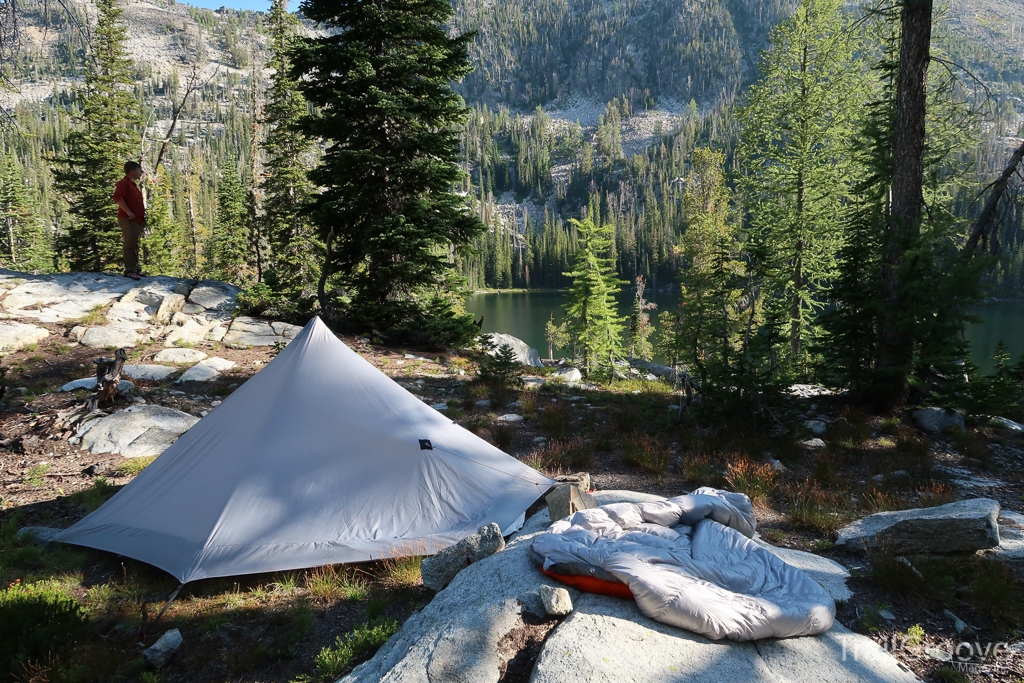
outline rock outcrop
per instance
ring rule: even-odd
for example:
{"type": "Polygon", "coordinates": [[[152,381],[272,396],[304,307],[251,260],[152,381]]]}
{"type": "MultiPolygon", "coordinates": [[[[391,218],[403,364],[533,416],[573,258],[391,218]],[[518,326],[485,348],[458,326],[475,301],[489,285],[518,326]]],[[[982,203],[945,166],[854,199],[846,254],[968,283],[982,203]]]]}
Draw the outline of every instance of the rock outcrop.
{"type": "Polygon", "coordinates": [[[1001,508],[997,500],[978,498],[951,503],[936,507],[875,513],[840,529],[836,545],[855,550],[881,548],[898,555],[970,552],[998,547],[1000,543],[998,519],[1001,508]]]}
{"type": "Polygon", "coordinates": [[[422,560],[421,575],[424,586],[436,591],[442,590],[466,567],[504,549],[505,545],[500,529],[495,522],[479,529],[477,533],[467,537],[435,554],[422,560]]]}
{"type": "MultiPolygon", "coordinates": [[[[911,683],[918,680],[872,640],[837,625],[829,632],[819,637],[741,643],[715,642],[645,618],[631,601],[566,589],[574,608],[571,615],[555,627],[541,648],[530,680],[534,682],[582,683],[586,681],[651,683],[682,680],[709,683],[744,681],[771,683],[824,680],[833,683],[911,683]]],[[[466,567],[430,604],[407,620],[400,630],[371,658],[342,679],[343,683],[449,681],[496,683],[510,654],[501,644],[525,626],[524,618],[545,617],[539,591],[551,582],[528,559],[528,549],[535,535],[549,527],[550,520],[545,510],[530,518],[503,551],[466,567]]],[[[631,492],[609,491],[596,494],[598,503],[660,501],[659,497],[631,492]]],[[[846,599],[849,594],[840,592],[835,598],[846,599]]]]}
{"type": "Polygon", "coordinates": [[[913,411],[912,416],[915,423],[923,430],[931,434],[941,434],[947,430],[964,431],[965,427],[963,415],[954,410],[935,407],[929,407],[913,411]]]}
{"type": "Polygon", "coordinates": [[[492,355],[496,354],[497,349],[506,344],[510,346],[514,352],[517,359],[522,365],[534,367],[543,367],[539,353],[537,350],[531,347],[524,341],[511,335],[500,333],[490,333],[485,336],[489,336],[495,347],[494,351],[488,352],[492,355]]]}
{"type": "Polygon", "coordinates": [[[80,444],[94,454],[115,453],[127,457],[142,457],[159,455],[181,435],[200,420],[196,417],[170,408],[154,405],[138,405],[86,423],[80,427],[80,444]]]}

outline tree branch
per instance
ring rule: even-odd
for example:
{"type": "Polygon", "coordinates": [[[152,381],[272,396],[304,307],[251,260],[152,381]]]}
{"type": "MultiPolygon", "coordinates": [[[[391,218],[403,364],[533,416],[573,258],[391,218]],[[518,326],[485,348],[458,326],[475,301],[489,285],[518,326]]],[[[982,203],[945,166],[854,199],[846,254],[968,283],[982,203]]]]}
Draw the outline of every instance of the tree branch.
{"type": "Polygon", "coordinates": [[[991,192],[980,215],[976,221],[971,235],[960,254],[965,258],[969,258],[973,256],[979,240],[988,241],[988,234],[994,221],[999,203],[1011,179],[1017,172],[1018,167],[1024,159],[1024,143],[1022,143],[1012,155],[1009,163],[1000,176],[991,186],[991,192]]]}

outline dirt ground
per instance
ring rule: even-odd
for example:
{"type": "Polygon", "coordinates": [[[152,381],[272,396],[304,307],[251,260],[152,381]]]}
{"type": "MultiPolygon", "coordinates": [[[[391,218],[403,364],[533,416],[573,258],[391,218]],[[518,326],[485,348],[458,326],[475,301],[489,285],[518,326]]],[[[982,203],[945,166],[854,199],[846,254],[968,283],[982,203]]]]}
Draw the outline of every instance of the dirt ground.
{"type": "MultiPolygon", "coordinates": [[[[361,338],[341,337],[369,361],[429,404],[446,403],[445,414],[522,461],[552,474],[588,471],[596,489],[628,489],[673,497],[703,484],[743,490],[754,499],[761,536],[773,544],[828,555],[851,569],[854,599],[838,606],[838,621],[892,648],[894,655],[926,680],[1020,681],[1024,674],[1024,589],[1011,575],[1000,575],[982,584],[968,576],[981,570],[959,557],[933,571],[943,590],[923,590],[877,571],[884,559],[837,552],[834,533],[844,523],[876,511],[938,504],[968,497],[995,497],[1006,510],[1024,511],[1024,438],[975,421],[966,436],[929,439],[903,415],[866,415],[840,397],[784,398],[759,408],[694,406],[679,420],[671,387],[662,382],[620,381],[594,389],[546,384],[540,390],[495,394],[473,381],[477,368],[475,353],[441,354],[371,345],[361,338]],[[948,663],[927,654],[969,641],[989,655],[948,663]],[[826,449],[810,450],[798,443],[812,436],[803,423],[811,418],[826,423],[826,449]],[[971,634],[957,633],[947,610],[971,626],[971,634]],[[988,648],[995,643],[1016,643],[1016,651],[988,648]],[[523,415],[522,422],[500,422],[497,416],[523,415]]],[[[176,584],[171,577],[141,563],[86,549],[30,547],[13,539],[14,530],[31,524],[67,528],[136,475],[140,463],[114,455],[92,455],[67,441],[75,434],[60,418],[83,404],[89,392],[59,393],[64,382],[93,375],[97,350],[67,344],[60,326],[49,326],[53,335],[38,346],[6,356],[8,396],[0,410],[0,582],[49,581],[77,599],[90,615],[90,632],[71,648],[16,674],[23,680],[314,681],[324,676],[316,656],[361,625],[403,621],[432,597],[418,582],[418,567],[384,563],[199,582],[187,585],[156,626],[152,622],[176,584]],[[177,658],[159,674],[142,670],[141,647],[172,626],[181,629],[186,644],[177,658]]],[[[202,416],[273,358],[274,349],[235,349],[209,342],[197,348],[239,364],[211,383],[138,382],[135,398],[202,416]]],[[[551,623],[528,624],[508,642],[505,680],[525,680],[551,623]]],[[[148,363],[161,346],[131,349],[129,363],[148,363]]],[[[370,655],[358,652],[348,666],[370,655]]]]}

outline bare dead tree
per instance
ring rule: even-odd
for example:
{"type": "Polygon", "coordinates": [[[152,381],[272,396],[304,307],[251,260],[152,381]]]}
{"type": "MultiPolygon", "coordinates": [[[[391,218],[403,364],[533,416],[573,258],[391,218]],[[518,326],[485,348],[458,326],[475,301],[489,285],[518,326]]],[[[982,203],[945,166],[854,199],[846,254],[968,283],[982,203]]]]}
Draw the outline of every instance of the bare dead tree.
{"type": "Polygon", "coordinates": [[[987,246],[991,232],[996,224],[995,219],[999,204],[1013,177],[1024,158],[1024,142],[1014,152],[999,178],[982,191],[992,189],[981,213],[976,221],[971,234],[961,253],[964,258],[969,258],[973,256],[980,241],[983,246],[987,246]]]}
{"type": "Polygon", "coordinates": [[[162,142],[157,158],[152,171],[155,174],[162,163],[169,145],[173,137],[180,118],[191,95],[214,79],[219,72],[219,68],[215,69],[211,75],[203,81],[200,77],[200,66],[195,62],[192,66],[192,71],[186,80],[185,90],[179,102],[173,102],[171,122],[166,135],[162,142]]]}

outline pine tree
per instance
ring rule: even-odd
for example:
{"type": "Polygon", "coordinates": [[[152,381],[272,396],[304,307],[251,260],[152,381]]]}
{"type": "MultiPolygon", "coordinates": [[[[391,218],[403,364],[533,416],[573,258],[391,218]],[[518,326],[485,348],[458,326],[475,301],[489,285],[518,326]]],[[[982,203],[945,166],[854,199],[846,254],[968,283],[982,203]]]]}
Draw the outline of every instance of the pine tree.
{"type": "Polygon", "coordinates": [[[459,278],[454,268],[455,255],[484,230],[480,220],[468,211],[465,198],[452,193],[460,179],[458,128],[464,124],[468,111],[449,85],[472,71],[466,52],[473,35],[449,36],[447,26],[453,12],[448,0],[372,0],[361,3],[338,3],[327,0],[304,0],[303,15],[326,26],[328,36],[305,39],[294,53],[293,70],[302,91],[320,113],[304,120],[301,128],[309,137],[322,139],[327,146],[321,163],[311,174],[312,181],[322,189],[313,206],[313,220],[327,252],[318,294],[322,308],[328,312],[338,306],[325,289],[326,281],[335,277],[351,298],[343,310],[350,325],[375,329],[394,340],[402,339],[434,345],[464,343],[476,335],[471,316],[462,309],[459,278]]]}
{"type": "Polygon", "coordinates": [[[127,33],[122,20],[123,10],[116,0],[97,0],[98,20],[94,28],[86,61],[84,85],[75,93],[82,112],[75,117],[79,125],[65,137],[65,155],[55,159],[53,169],[55,185],[68,201],[73,222],[59,245],[72,270],[99,271],[110,268],[120,268],[122,239],[117,220],[117,208],[112,199],[115,184],[123,175],[124,161],[139,157],[142,120],[140,104],[133,91],[134,81],[131,62],[125,47],[127,33]]]}
{"type": "Polygon", "coordinates": [[[548,345],[549,356],[548,360],[553,362],[553,354],[554,350],[563,348],[568,344],[569,339],[565,323],[555,325],[552,312],[549,316],[549,320],[545,325],[545,339],[548,345]]]}
{"type": "Polygon", "coordinates": [[[39,216],[38,205],[30,195],[24,181],[20,164],[13,154],[0,156],[0,265],[15,270],[36,273],[53,271],[53,253],[44,224],[39,216]]]}
{"type": "Polygon", "coordinates": [[[629,319],[626,347],[630,356],[650,361],[653,356],[653,347],[649,339],[654,330],[648,311],[656,309],[656,304],[648,302],[644,299],[644,294],[646,283],[643,276],[636,276],[634,283],[634,294],[631,312],[629,319]]]}
{"type": "Polygon", "coordinates": [[[271,55],[268,66],[273,70],[264,111],[265,140],[263,148],[266,157],[264,162],[262,231],[269,244],[272,263],[266,270],[265,281],[286,303],[282,307],[286,309],[309,310],[316,296],[323,254],[323,246],[303,209],[315,192],[307,175],[308,169],[316,163],[315,145],[298,128],[299,121],[307,114],[307,104],[293,75],[290,54],[297,41],[296,30],[298,19],[287,12],[287,0],[274,0],[268,19],[268,28],[271,40],[271,55]]]}
{"type": "Polygon", "coordinates": [[[184,265],[186,248],[184,231],[180,223],[176,222],[171,213],[171,183],[163,167],[157,170],[150,189],[150,204],[147,208],[147,232],[142,244],[142,259],[146,272],[153,275],[164,275],[176,277],[186,276],[184,265]]]}
{"type": "Polygon", "coordinates": [[[221,175],[216,221],[213,233],[213,250],[212,277],[244,287],[251,285],[256,280],[248,248],[249,236],[249,214],[245,199],[245,192],[233,161],[229,160],[224,166],[221,175]]]}
{"type": "Polygon", "coordinates": [[[577,228],[579,244],[574,257],[572,270],[562,275],[572,278],[566,309],[566,326],[575,357],[580,359],[583,372],[587,377],[599,370],[612,370],[615,355],[620,351],[621,318],[617,317],[614,296],[618,286],[625,284],[616,279],[611,259],[606,256],[611,244],[613,229],[610,225],[596,227],[590,219],[579,221],[574,219],[570,222],[577,228]]]}
{"type": "Polygon", "coordinates": [[[727,381],[732,370],[730,366],[739,324],[736,308],[741,292],[737,285],[742,271],[738,258],[738,240],[729,218],[728,193],[724,178],[724,154],[704,148],[694,150],[692,168],[687,175],[683,201],[686,229],[680,240],[678,252],[682,262],[678,277],[681,293],[679,310],[663,312],[660,349],[668,357],[685,363],[696,370],[701,384],[705,385],[710,377],[719,382],[727,381]]]}
{"type": "Polygon", "coordinates": [[[779,313],[773,317],[786,320],[787,348],[782,350],[793,373],[807,375],[807,343],[817,335],[814,319],[825,302],[819,293],[834,274],[836,254],[847,215],[848,198],[856,174],[849,141],[861,116],[864,89],[865,67],[856,55],[862,47],[840,0],[802,0],[793,15],[773,30],[769,49],[763,54],[760,80],[749,89],[749,102],[739,115],[743,130],[738,154],[744,174],[741,185],[751,222],[751,238],[762,245],[765,304],[779,313]]]}

